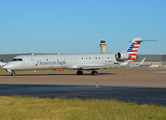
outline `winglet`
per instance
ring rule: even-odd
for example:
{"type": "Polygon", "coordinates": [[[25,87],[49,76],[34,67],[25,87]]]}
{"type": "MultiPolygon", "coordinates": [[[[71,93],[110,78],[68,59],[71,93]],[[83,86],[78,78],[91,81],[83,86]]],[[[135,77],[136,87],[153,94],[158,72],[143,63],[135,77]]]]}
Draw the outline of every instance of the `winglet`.
{"type": "Polygon", "coordinates": [[[139,65],[143,64],[146,58],[146,57],[138,64],[139,65]]]}

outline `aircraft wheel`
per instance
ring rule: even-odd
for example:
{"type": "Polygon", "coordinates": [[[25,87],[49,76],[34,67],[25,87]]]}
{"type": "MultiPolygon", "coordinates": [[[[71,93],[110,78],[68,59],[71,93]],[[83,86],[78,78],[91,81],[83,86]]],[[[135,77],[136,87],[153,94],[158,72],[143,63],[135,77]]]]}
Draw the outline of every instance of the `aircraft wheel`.
{"type": "Polygon", "coordinates": [[[94,71],[94,75],[97,76],[98,72],[96,71],[94,71]]]}
{"type": "Polygon", "coordinates": [[[11,71],[11,76],[15,76],[15,72],[13,71],[11,71]]]}
{"type": "Polygon", "coordinates": [[[77,75],[83,75],[83,72],[81,71],[77,71],[77,75]]]}
{"type": "Polygon", "coordinates": [[[11,73],[11,76],[15,76],[14,72],[12,75],[11,73]]]}
{"type": "Polygon", "coordinates": [[[92,70],[91,75],[95,75],[95,76],[99,73],[97,71],[93,71],[92,70]]]}

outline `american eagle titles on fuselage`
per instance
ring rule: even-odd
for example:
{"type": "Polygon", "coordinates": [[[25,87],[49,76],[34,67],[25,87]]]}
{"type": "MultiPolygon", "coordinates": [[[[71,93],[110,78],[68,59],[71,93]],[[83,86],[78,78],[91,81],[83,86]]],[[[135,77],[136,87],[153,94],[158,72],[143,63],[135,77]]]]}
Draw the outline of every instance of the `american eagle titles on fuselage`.
{"type": "Polygon", "coordinates": [[[77,73],[77,75],[81,75],[83,74],[83,70],[92,70],[91,74],[93,75],[97,75],[97,70],[101,68],[106,68],[117,67],[127,65],[132,61],[136,59],[136,54],[138,50],[140,43],[144,41],[156,41],[154,40],[144,40],[140,38],[134,38],[131,43],[127,50],[122,52],[114,53],[116,54],[110,53],[90,54],[68,54],[60,55],[62,54],[54,55],[22,55],[14,57],[14,58],[3,66],[3,67],[7,72],[11,72],[12,77],[13,76],[15,75],[15,71],[20,70],[30,70],[49,69],[58,69],[62,68],[69,69],[73,69],[78,70],[77,73]]]}

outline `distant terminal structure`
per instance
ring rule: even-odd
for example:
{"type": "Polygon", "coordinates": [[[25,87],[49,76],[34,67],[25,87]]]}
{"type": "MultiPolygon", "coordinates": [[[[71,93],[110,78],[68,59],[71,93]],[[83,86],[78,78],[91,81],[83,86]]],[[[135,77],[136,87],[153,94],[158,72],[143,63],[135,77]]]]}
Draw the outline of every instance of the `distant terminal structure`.
{"type": "Polygon", "coordinates": [[[103,38],[100,42],[99,47],[100,45],[100,52],[102,53],[106,52],[106,45],[107,45],[104,39],[103,38]]]}
{"type": "Polygon", "coordinates": [[[152,62],[152,66],[150,67],[166,67],[166,55],[152,55],[146,54],[148,55],[144,54],[138,54],[137,57],[139,58],[134,61],[130,63],[133,64],[139,64],[141,61],[142,60],[146,57],[146,58],[143,64],[151,64],[152,62]]]}

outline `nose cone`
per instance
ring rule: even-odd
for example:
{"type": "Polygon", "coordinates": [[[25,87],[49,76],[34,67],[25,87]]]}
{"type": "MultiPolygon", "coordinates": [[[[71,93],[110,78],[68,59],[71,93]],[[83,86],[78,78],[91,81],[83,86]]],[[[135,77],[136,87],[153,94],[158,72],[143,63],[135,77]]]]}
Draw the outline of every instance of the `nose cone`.
{"type": "Polygon", "coordinates": [[[8,65],[4,65],[3,68],[4,69],[8,69],[8,65]]]}
{"type": "Polygon", "coordinates": [[[3,66],[3,69],[12,69],[13,65],[7,64],[3,66]]]}

